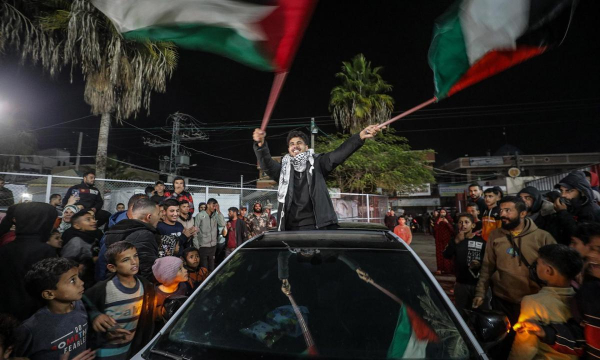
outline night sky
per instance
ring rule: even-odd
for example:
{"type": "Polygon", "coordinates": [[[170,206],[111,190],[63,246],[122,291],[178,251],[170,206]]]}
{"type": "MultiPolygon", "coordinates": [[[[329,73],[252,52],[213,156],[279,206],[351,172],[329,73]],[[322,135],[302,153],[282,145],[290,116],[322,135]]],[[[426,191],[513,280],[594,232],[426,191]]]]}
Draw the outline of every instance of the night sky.
{"type": "MultiPolygon", "coordinates": [[[[506,142],[515,145],[527,154],[600,151],[599,111],[600,107],[600,31],[598,25],[600,1],[583,0],[576,11],[571,28],[562,46],[480,83],[392,125],[416,149],[435,149],[439,165],[465,154],[473,156],[485,155],[488,148],[493,153],[506,142]]],[[[328,110],[329,93],[338,83],[333,75],[340,70],[341,63],[362,52],[375,66],[384,66],[383,78],[394,86],[395,111],[405,110],[432,97],[434,89],[431,71],[426,60],[434,21],[452,2],[444,0],[428,1],[322,1],[317,6],[299,49],[268,129],[268,138],[280,134],[269,142],[273,154],[285,151],[285,134],[294,127],[307,128],[313,116],[323,131],[330,134],[337,131],[328,110]]],[[[216,55],[181,50],[178,68],[167,86],[167,93],[153,95],[150,115],[126,120],[165,138],[171,136],[158,128],[165,125],[167,116],[177,111],[189,114],[205,123],[210,139],[187,145],[199,150],[246,163],[256,163],[251,147],[252,128],[259,127],[272,82],[272,74],[258,71],[216,55]]],[[[83,100],[83,80],[77,75],[71,85],[67,68],[55,80],[29,63],[21,67],[16,56],[9,52],[0,59],[0,98],[11,106],[14,115],[31,129],[55,124],[89,115],[89,107],[83,100]]],[[[115,124],[110,133],[109,153],[117,155],[120,159],[158,170],[158,155],[168,155],[168,148],[153,149],[143,145],[142,136],[149,135],[128,125],[115,124]]],[[[88,118],[36,132],[40,149],[56,147],[66,148],[75,153],[78,131],[85,132],[83,155],[96,155],[99,117],[88,118]]],[[[258,171],[252,166],[195,154],[190,161],[199,165],[183,174],[202,179],[237,182],[241,174],[248,180],[255,179],[258,171]]]]}

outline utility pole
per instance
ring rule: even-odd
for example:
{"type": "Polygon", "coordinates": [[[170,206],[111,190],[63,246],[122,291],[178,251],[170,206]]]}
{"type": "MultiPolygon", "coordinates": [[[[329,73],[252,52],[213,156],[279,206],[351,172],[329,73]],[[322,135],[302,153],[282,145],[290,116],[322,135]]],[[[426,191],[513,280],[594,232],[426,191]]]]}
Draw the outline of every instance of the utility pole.
{"type": "Polygon", "coordinates": [[[81,150],[82,146],[83,132],[79,132],[79,136],[78,143],[76,158],[75,170],[78,171],[79,171],[80,162],[81,150]]]}
{"type": "Polygon", "coordinates": [[[243,183],[244,185],[243,175],[240,175],[241,179],[240,177],[240,205],[242,208],[243,204],[243,183]]]}
{"type": "Polygon", "coordinates": [[[182,143],[201,140],[207,140],[209,137],[199,127],[205,125],[189,115],[178,112],[167,117],[167,125],[171,124],[170,129],[165,127],[162,129],[171,133],[171,141],[164,141],[165,139],[160,140],[155,138],[144,138],[144,144],[153,147],[170,147],[170,156],[161,156],[160,165],[160,170],[165,173],[177,175],[180,169],[188,169],[196,164],[190,165],[190,152],[181,150],[182,143]]]}

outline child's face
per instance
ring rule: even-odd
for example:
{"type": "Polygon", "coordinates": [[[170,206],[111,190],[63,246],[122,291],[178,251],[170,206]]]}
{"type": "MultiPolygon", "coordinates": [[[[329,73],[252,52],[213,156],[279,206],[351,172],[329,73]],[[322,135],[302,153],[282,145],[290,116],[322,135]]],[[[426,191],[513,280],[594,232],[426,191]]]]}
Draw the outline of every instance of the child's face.
{"type": "Polygon", "coordinates": [[[484,196],[484,200],[486,205],[489,207],[495,206],[498,200],[498,195],[497,195],[493,193],[485,193],[484,196]]]}
{"type": "Polygon", "coordinates": [[[177,222],[177,219],[179,215],[179,206],[172,206],[168,207],[165,213],[166,220],[170,221],[171,222],[177,222]]]}
{"type": "Polygon", "coordinates": [[[62,274],[57,284],[56,289],[52,290],[44,290],[42,294],[43,298],[47,300],[56,300],[62,302],[71,302],[80,300],[84,292],[84,283],[78,276],[79,271],[77,267],[73,267],[68,271],[62,274]]]}
{"type": "Polygon", "coordinates": [[[403,218],[399,218],[398,221],[399,225],[405,226],[404,225],[406,224],[406,220],[403,218]]]}
{"type": "Polygon", "coordinates": [[[124,251],[118,254],[115,261],[116,265],[110,264],[108,266],[109,271],[114,272],[120,275],[125,276],[133,276],[137,274],[139,270],[139,260],[138,253],[136,248],[132,248],[124,251]]]}
{"type": "Polygon", "coordinates": [[[58,249],[62,248],[63,241],[62,241],[60,233],[52,233],[50,236],[49,241],[48,239],[47,244],[55,248],[59,248],[58,249]]]}
{"type": "Polygon", "coordinates": [[[475,226],[475,224],[467,217],[460,217],[458,221],[458,228],[459,232],[462,232],[467,233],[473,230],[475,226]]]}
{"type": "Polygon", "coordinates": [[[547,263],[540,257],[537,259],[536,268],[536,272],[539,279],[544,281],[548,281],[550,278],[549,273],[550,275],[551,266],[547,263]]]}
{"type": "Polygon", "coordinates": [[[188,281],[188,274],[187,269],[185,269],[183,263],[180,267],[176,277],[174,281],[175,283],[179,283],[188,281]]]}
{"type": "Polygon", "coordinates": [[[83,215],[80,219],[76,220],[77,223],[73,225],[76,229],[83,231],[95,231],[97,228],[96,223],[97,225],[97,222],[92,214],[88,213],[88,214],[83,215]]]}
{"type": "Polygon", "coordinates": [[[591,275],[596,278],[600,278],[600,236],[594,236],[590,238],[590,241],[587,246],[588,250],[586,257],[588,262],[589,271],[591,275]]]}
{"type": "Polygon", "coordinates": [[[198,267],[199,266],[200,260],[199,255],[197,251],[190,251],[186,256],[185,261],[187,266],[194,269],[198,267]]]}
{"type": "Polygon", "coordinates": [[[586,257],[588,252],[588,248],[579,238],[572,236],[571,238],[570,247],[574,249],[579,253],[581,257],[585,258],[586,257]]]}

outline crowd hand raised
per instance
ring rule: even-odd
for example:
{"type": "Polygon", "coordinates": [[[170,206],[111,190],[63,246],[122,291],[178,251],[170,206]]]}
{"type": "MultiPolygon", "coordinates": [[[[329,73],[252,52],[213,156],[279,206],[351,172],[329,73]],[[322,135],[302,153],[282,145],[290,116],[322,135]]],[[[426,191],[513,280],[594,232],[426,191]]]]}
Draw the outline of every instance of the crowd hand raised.
{"type": "Polygon", "coordinates": [[[526,332],[537,336],[541,338],[545,337],[545,332],[542,327],[539,326],[539,324],[532,322],[527,321],[523,321],[518,323],[513,326],[513,328],[517,333],[521,333],[526,332]]]}
{"type": "Polygon", "coordinates": [[[105,314],[102,314],[98,316],[93,320],[92,328],[97,332],[105,332],[117,324],[116,320],[115,320],[111,317],[105,314]]]}
{"type": "Polygon", "coordinates": [[[263,146],[265,137],[266,137],[266,132],[256,128],[254,131],[253,136],[253,140],[258,143],[258,146],[263,146]]]}
{"type": "Polygon", "coordinates": [[[473,308],[477,308],[481,306],[483,303],[483,298],[481,297],[476,297],[473,299],[472,306],[473,308]]]}
{"type": "Polygon", "coordinates": [[[363,129],[360,133],[360,137],[362,140],[375,137],[379,131],[380,130],[385,128],[385,126],[381,128],[378,127],[378,125],[371,125],[363,129]]]}

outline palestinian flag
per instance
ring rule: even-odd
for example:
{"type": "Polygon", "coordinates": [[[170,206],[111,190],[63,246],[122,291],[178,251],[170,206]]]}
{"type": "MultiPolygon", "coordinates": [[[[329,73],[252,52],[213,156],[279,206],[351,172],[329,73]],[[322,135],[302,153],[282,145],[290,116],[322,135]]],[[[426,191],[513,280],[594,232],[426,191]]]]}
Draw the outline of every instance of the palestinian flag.
{"type": "Polygon", "coordinates": [[[403,305],[400,310],[397,326],[390,346],[388,350],[387,358],[392,359],[412,358],[417,359],[421,359],[426,357],[425,353],[428,342],[439,342],[439,337],[423,319],[413,310],[405,305],[403,305]]]}
{"type": "Polygon", "coordinates": [[[519,63],[543,53],[553,46],[560,44],[566,35],[577,0],[463,0],[456,3],[436,21],[432,43],[429,52],[429,63],[434,73],[435,95],[437,99],[445,98],[469,86],[498,73],[519,63]]]}
{"type": "Polygon", "coordinates": [[[207,51],[221,55],[261,70],[281,72],[288,69],[314,7],[316,0],[275,0],[262,4],[258,1],[246,2],[237,0],[91,0],[94,6],[107,16],[112,22],[117,30],[127,39],[149,39],[155,41],[170,41],[182,48],[207,51]]]}

